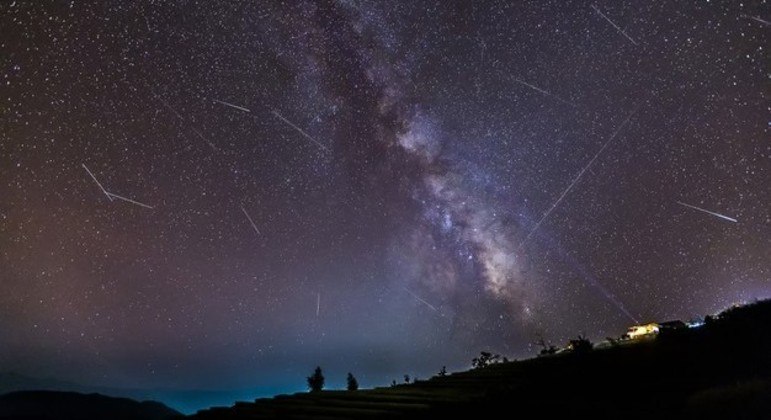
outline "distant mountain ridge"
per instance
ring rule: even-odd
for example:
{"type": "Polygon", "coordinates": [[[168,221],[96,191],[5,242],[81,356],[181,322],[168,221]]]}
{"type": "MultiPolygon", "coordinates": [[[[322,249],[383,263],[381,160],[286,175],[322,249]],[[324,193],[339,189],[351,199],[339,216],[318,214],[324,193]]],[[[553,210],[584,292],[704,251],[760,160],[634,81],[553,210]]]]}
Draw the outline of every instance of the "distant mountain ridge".
{"type": "Polygon", "coordinates": [[[0,394],[4,394],[16,391],[37,390],[65,391],[84,392],[88,392],[90,388],[79,384],[71,382],[63,381],[53,378],[39,378],[25,375],[15,372],[0,372],[0,394]]]}
{"type": "Polygon", "coordinates": [[[38,420],[169,420],[181,418],[183,415],[161,403],[153,401],[140,402],[126,398],[118,398],[95,394],[84,394],[72,392],[50,391],[18,391],[0,395],[0,420],[32,419],[38,420]]]}
{"type": "Polygon", "coordinates": [[[14,372],[0,372],[0,395],[18,391],[50,391],[73,392],[89,394],[95,393],[108,396],[138,400],[150,400],[161,401],[171,407],[184,413],[192,413],[206,407],[217,405],[230,404],[237,400],[245,398],[253,398],[257,395],[273,395],[282,391],[278,390],[245,389],[241,390],[227,390],[159,389],[121,388],[88,385],[46,377],[42,378],[30,376],[14,372]]]}

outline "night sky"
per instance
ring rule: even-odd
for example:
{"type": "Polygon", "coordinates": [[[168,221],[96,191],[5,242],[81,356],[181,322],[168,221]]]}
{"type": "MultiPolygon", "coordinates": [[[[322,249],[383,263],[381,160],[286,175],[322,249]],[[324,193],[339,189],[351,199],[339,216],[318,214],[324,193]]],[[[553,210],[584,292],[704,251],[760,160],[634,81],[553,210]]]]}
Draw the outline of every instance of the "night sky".
{"type": "Polygon", "coordinates": [[[734,303],[771,296],[771,143],[769,139],[769,9],[765,1],[561,1],[505,2],[245,1],[91,2],[2,0],[0,16],[0,369],[110,386],[226,389],[259,386],[301,390],[315,365],[323,366],[329,386],[340,386],[350,370],[364,386],[387,384],[405,374],[426,378],[446,364],[449,370],[465,369],[480,349],[518,358],[534,355],[538,336],[559,344],[583,332],[594,340],[619,335],[637,321],[693,319],[734,303]]]}

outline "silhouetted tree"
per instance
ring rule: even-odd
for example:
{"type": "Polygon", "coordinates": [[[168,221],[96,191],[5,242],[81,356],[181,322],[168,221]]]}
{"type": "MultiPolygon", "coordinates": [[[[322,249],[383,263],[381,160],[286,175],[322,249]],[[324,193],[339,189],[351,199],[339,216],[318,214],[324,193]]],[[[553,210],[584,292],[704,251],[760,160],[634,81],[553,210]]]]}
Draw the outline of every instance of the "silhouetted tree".
{"type": "Polygon", "coordinates": [[[405,374],[404,377],[404,382],[406,383],[410,383],[410,376],[405,374]]]}
{"type": "Polygon", "coordinates": [[[557,351],[557,347],[550,343],[546,341],[543,337],[539,335],[537,340],[535,344],[542,348],[541,349],[538,354],[540,356],[555,354],[557,351]]]}
{"type": "Polygon", "coordinates": [[[475,369],[483,368],[491,364],[498,363],[500,359],[500,355],[494,355],[490,352],[482,351],[479,357],[472,359],[472,367],[475,369]]]}
{"type": "Polygon", "coordinates": [[[393,380],[391,385],[392,387],[396,387],[397,385],[397,381],[395,380],[393,380]]]}
{"type": "Polygon", "coordinates": [[[580,334],[576,339],[571,339],[569,342],[569,348],[575,353],[585,353],[591,351],[593,348],[593,344],[587,338],[580,334]]]}
{"type": "Polygon", "coordinates": [[[350,391],[354,391],[358,390],[359,386],[358,382],[354,376],[349,372],[347,376],[347,390],[350,391]]]}
{"type": "Polygon", "coordinates": [[[321,368],[317,366],[312,376],[307,377],[307,383],[309,388],[311,392],[317,392],[322,390],[324,386],[325,379],[322,373],[321,368]]]}
{"type": "Polygon", "coordinates": [[[444,365],[440,371],[439,371],[438,375],[439,377],[443,377],[447,375],[446,365],[445,367],[444,365]]]}

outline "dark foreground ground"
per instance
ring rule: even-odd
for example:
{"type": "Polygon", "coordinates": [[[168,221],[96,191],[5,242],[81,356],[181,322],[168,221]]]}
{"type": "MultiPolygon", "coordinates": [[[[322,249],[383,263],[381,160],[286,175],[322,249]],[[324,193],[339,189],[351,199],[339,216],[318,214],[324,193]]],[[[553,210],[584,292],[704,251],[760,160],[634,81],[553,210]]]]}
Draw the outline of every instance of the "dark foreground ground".
{"type": "MultiPolygon", "coordinates": [[[[236,403],[233,407],[208,409],[191,416],[191,420],[230,419],[375,419],[392,418],[425,419],[441,418],[452,419],[520,418],[617,419],[771,419],[771,300],[728,310],[699,328],[676,330],[649,340],[620,344],[601,350],[553,355],[517,362],[503,363],[407,385],[351,392],[335,391],[278,396],[274,398],[236,403]]],[[[68,392],[28,391],[0,395],[0,420],[106,419],[119,420],[140,419],[165,420],[182,418],[180,414],[159,403],[68,392]]]]}
{"type": "Polygon", "coordinates": [[[656,339],[578,354],[561,354],[518,362],[504,363],[408,385],[355,392],[329,391],[291,395],[240,403],[230,408],[214,408],[200,412],[192,417],[198,420],[221,419],[260,419],[443,418],[481,418],[537,416],[543,418],[642,419],[771,419],[771,300],[731,309],[699,328],[679,330],[660,335],[656,339]]]}

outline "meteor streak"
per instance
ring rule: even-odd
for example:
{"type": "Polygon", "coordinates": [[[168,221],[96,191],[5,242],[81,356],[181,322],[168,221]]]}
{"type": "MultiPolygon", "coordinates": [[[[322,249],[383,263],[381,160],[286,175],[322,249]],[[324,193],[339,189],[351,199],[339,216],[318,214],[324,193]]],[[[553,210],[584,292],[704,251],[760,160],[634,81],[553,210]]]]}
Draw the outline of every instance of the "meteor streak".
{"type": "Polygon", "coordinates": [[[82,166],[87,172],[99,187],[101,190],[111,202],[115,199],[118,199],[124,201],[143,207],[150,209],[153,209],[153,207],[120,195],[107,191],[97,179],[91,171],[87,168],[85,164],[82,164],[82,166]]]}
{"type": "Polygon", "coordinates": [[[153,207],[145,204],[125,197],[124,197],[110,192],[106,193],[113,198],[116,198],[136,205],[150,209],[153,209],[153,207]]]}
{"type": "Polygon", "coordinates": [[[251,225],[258,235],[261,235],[261,233],[252,219],[242,205],[241,208],[241,209],[250,223],[251,225]]]}
{"type": "Polygon", "coordinates": [[[741,16],[748,19],[751,19],[763,24],[763,25],[767,26],[771,25],[771,22],[767,21],[763,19],[758,16],[752,16],[744,14],[744,15],[741,16]]]}
{"type": "Polygon", "coordinates": [[[213,101],[229,107],[230,107],[246,112],[251,112],[249,109],[227,102],[215,99],[213,99],[213,101]]]}
{"type": "Polygon", "coordinates": [[[177,116],[180,120],[185,121],[181,114],[167,102],[159,95],[158,95],[153,92],[153,94],[168,110],[177,116]]]}
{"type": "Polygon", "coordinates": [[[273,110],[272,114],[293,128],[305,137],[327,152],[330,152],[330,150],[299,127],[281,115],[277,111],[273,110]]]}
{"type": "Polygon", "coordinates": [[[551,207],[547,210],[522,242],[518,249],[522,249],[533,234],[553,211],[570,191],[583,175],[586,172],[605,149],[615,138],[622,128],[627,124],[630,119],[637,111],[635,108],[623,122],[589,162],[578,174],[551,207]]]}
{"type": "Polygon", "coordinates": [[[82,164],[82,167],[85,169],[101,190],[107,197],[110,201],[114,201],[113,200],[110,193],[105,190],[105,189],[93,174],[86,166],[85,164],[82,164]]]}
{"type": "Polygon", "coordinates": [[[694,209],[714,216],[734,223],[738,223],[738,220],[718,213],[714,212],[695,206],[679,201],[675,201],[680,205],[694,209]]]}
{"type": "Polygon", "coordinates": [[[524,81],[514,77],[510,77],[515,81],[523,85],[555,99],[568,105],[575,107],[576,105],[573,103],[565,100],[558,96],[540,88],[524,81]]]}
{"type": "MultiPolygon", "coordinates": [[[[166,108],[175,115],[176,115],[179,120],[185,123],[188,123],[185,119],[181,114],[159,95],[153,92],[153,94],[164,106],[166,108]]],[[[192,127],[190,128],[198,137],[209,145],[213,149],[217,152],[218,148],[214,144],[203,136],[199,131],[192,127]]],[[[215,101],[223,103],[230,106],[235,106],[235,105],[230,104],[215,100],[215,101]]]]}
{"type": "Polygon", "coordinates": [[[207,143],[210,147],[216,151],[218,151],[218,148],[209,140],[203,136],[203,134],[194,128],[191,127],[191,130],[202,140],[207,143]]]}
{"type": "Polygon", "coordinates": [[[418,296],[414,293],[405,287],[403,289],[413,297],[420,302],[424,304],[434,311],[439,313],[438,309],[423,299],[418,296]]]}
{"type": "Polygon", "coordinates": [[[592,5],[591,7],[603,18],[611,24],[617,31],[623,35],[631,42],[635,45],[637,46],[639,44],[627,34],[618,26],[598,9],[596,5],[592,5]]]}

